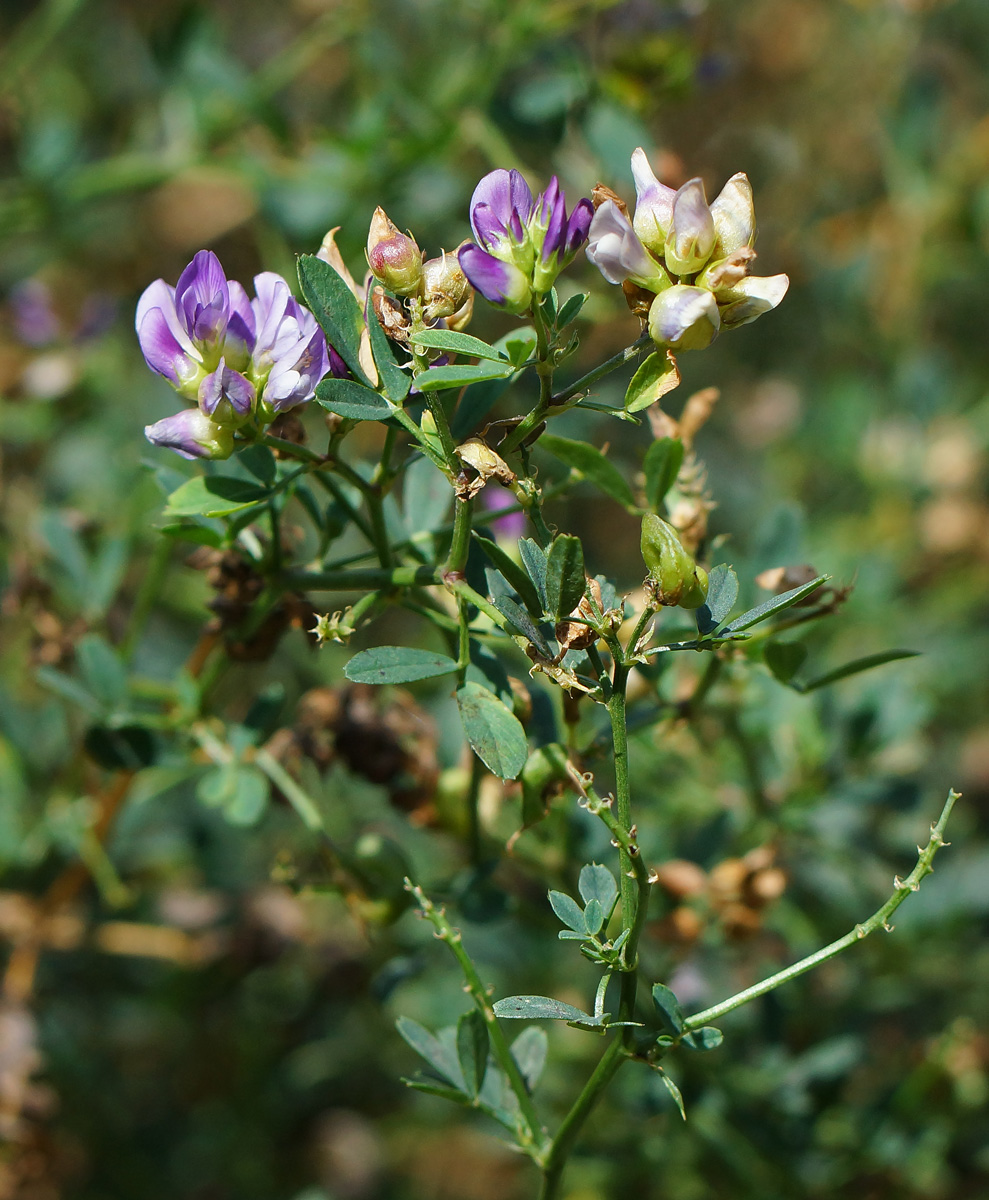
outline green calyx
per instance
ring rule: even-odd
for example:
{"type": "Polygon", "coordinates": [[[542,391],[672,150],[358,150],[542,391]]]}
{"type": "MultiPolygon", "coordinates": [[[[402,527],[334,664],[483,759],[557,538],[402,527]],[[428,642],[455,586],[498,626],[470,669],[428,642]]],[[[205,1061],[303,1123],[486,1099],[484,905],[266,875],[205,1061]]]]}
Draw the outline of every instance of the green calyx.
{"type": "Polygon", "coordinates": [[[643,517],[640,544],[642,556],[649,573],[646,585],[656,603],[663,606],[676,606],[695,610],[706,601],[708,590],[708,575],[684,548],[674,527],[657,515],[650,512],[643,517]]]}

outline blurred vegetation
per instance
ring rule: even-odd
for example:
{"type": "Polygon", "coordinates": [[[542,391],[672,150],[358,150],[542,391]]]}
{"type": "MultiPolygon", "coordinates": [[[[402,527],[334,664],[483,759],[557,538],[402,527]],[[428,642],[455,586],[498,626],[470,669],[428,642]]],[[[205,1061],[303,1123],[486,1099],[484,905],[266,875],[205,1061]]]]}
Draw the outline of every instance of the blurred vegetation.
{"type": "MultiPolygon", "coordinates": [[[[289,4],[100,0],[0,3],[0,397],[3,668],[0,677],[0,932],[10,947],[0,1019],[0,1196],[30,1200],[377,1200],[501,1200],[528,1195],[533,1181],[483,1124],[400,1087],[413,1065],[392,1024],[398,1011],[452,1021],[463,1006],[459,981],[418,921],[326,887],[303,834],[277,803],[251,829],[232,824],[196,797],[196,772],[166,751],[133,778],[85,734],[90,719],[52,686],[100,633],[130,657],[137,695],[159,697],[195,653],[210,592],[184,548],[160,537],[161,492],[147,463],[175,468],[140,432],[170,409],[168,387],[146,370],[131,329],[136,295],[158,275],[173,281],[196,249],[215,248],[233,278],[293,265],[333,225],[355,271],[375,204],[433,253],[467,236],[467,202],[477,177],[494,166],[517,166],[540,186],[556,171],[574,197],[601,179],[630,199],[629,152],[641,143],[670,184],[700,173],[712,194],[738,169],[752,177],[760,222],[761,275],[785,269],[794,283],[780,311],[683,363],[682,394],[716,385],[722,397],[698,444],[719,506],[712,523],[739,575],[805,561],[855,587],[840,619],[807,639],[814,671],[893,645],[924,653],[803,699],[765,675],[720,686],[707,719],[637,738],[635,768],[648,859],[688,859],[708,872],[704,903],[658,906],[647,947],[686,1001],[718,996],[844,932],[887,894],[891,872],[907,868],[950,783],[965,793],[939,872],[898,915],[897,930],[726,1019],[725,1048],[675,1065],[690,1119],[685,1127],[656,1079],[628,1070],[594,1123],[568,1178],[568,1197],[973,1199],[989,1192],[989,951],[983,938],[989,907],[989,536],[986,336],[989,266],[989,7],[981,0],[546,0],[294,0],[289,4]],[[769,863],[785,872],[784,895],[760,907],[734,894],[769,863]]],[[[368,780],[357,750],[310,779],[342,837],[387,833],[427,877],[450,879],[459,921],[498,992],[585,990],[525,862],[552,842],[528,833],[486,886],[466,882],[443,796],[456,794],[460,747],[445,696],[426,685],[388,705],[376,728],[405,747],[406,791],[368,780]],[[431,816],[418,792],[441,771],[431,816]]],[[[269,663],[235,662],[209,682],[215,707],[244,721],[251,698],[265,694],[272,714],[254,717],[266,734],[296,724],[299,695],[338,682],[346,651],[312,651],[296,629],[269,663]]],[[[631,589],[641,580],[636,524],[599,498],[577,496],[555,519],[583,533],[589,560],[631,589]]],[[[617,296],[581,261],[568,278],[588,285],[587,361],[628,344],[634,323],[617,296]]],[[[563,1104],[597,1052],[592,1036],[553,1028],[545,1093],[563,1104]]],[[[643,432],[571,416],[567,434],[604,441],[631,475],[641,466],[643,432]]],[[[601,846],[589,824],[562,810],[551,817],[574,851],[554,866],[560,881],[601,846]]],[[[517,799],[490,793],[485,811],[492,840],[517,826],[517,799]]],[[[681,664],[670,689],[690,688],[692,664],[681,664]]],[[[497,334],[499,317],[483,312],[477,331],[497,334]]]]}

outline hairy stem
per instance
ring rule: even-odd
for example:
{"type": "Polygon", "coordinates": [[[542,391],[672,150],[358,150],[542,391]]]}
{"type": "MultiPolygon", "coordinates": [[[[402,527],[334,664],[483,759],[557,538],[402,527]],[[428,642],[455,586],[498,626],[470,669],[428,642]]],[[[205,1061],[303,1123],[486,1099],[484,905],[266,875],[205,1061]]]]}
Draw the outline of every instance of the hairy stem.
{"type": "Polygon", "coordinates": [[[927,845],[919,851],[917,862],[912,872],[904,879],[894,877],[895,890],[888,900],[866,921],[857,925],[849,933],[787,968],[719,1003],[687,1019],[684,1025],[685,1033],[696,1029],[769,992],[835,956],[880,928],[890,931],[889,918],[907,896],[918,890],[922,880],[933,871],[933,858],[940,847],[947,844],[944,840],[944,831],[954,805],[961,794],[951,790],[940,816],[932,827],[927,845]]]}
{"type": "Polygon", "coordinates": [[[621,1036],[614,1036],[590,1077],[560,1126],[543,1161],[543,1180],[539,1195],[541,1200],[554,1200],[558,1195],[563,1171],[570,1154],[585,1123],[604,1091],[626,1058],[621,1036]]]}
{"type": "Polygon", "coordinates": [[[406,878],[406,888],[414,897],[422,914],[435,928],[437,937],[447,945],[458,961],[465,979],[466,987],[483,1018],[488,1029],[491,1051],[506,1076],[518,1102],[524,1128],[520,1131],[524,1148],[531,1153],[540,1154],[548,1149],[547,1138],[527,1087],[491,1005],[489,991],[483,983],[472,960],[463,945],[461,932],[450,924],[443,908],[436,906],[421,889],[406,878]]]}

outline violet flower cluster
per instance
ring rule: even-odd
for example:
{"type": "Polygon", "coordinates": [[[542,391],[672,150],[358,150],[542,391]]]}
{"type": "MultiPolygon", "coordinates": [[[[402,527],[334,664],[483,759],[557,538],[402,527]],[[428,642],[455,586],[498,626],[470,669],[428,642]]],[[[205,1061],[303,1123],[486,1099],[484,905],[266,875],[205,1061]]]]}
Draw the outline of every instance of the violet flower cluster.
{"type": "Polygon", "coordinates": [[[476,243],[466,243],[459,251],[459,262],[470,283],[492,304],[518,314],[528,309],[534,296],[548,294],[557,276],[571,261],[587,239],[594,208],[589,199],[581,199],[568,216],[565,197],[555,175],[546,190],[535,199],[519,171],[498,169],[485,176],[477,185],[470,203],[470,220],[476,243]]]}
{"type": "Polygon", "coordinates": [[[326,340],[313,315],[295,300],[285,280],[273,271],[254,277],[256,296],[250,299],[241,284],[228,278],[214,253],[203,250],[187,265],[174,288],[159,279],[146,288],[137,305],[136,330],[147,365],[170,382],[178,394],[193,405],[144,429],[149,442],[168,447],[187,458],[226,458],[233,452],[235,431],[257,431],[271,422],[277,415],[312,399],[317,383],[328,373],[347,376],[347,367],[326,340]]]}
{"type": "Polygon", "coordinates": [[[677,190],[659,183],[641,147],[631,156],[637,203],[632,222],[617,199],[606,199],[596,210],[590,229],[587,255],[610,283],[629,285],[655,295],[648,308],[648,329],[656,344],[674,350],[701,349],[710,344],[721,328],[732,328],[752,321],[779,304],[788,289],[788,276],[754,277],[748,273],[754,257],[755,220],[751,185],[743,172],[733,176],[709,206],[701,179],[691,179],[677,190]]]}

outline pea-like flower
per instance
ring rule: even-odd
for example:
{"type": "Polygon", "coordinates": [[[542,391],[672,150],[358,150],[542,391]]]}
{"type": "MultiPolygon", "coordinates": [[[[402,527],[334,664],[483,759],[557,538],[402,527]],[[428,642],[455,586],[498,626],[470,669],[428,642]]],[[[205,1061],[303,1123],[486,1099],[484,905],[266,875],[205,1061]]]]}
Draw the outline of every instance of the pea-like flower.
{"type": "Polygon", "coordinates": [[[649,310],[648,329],[658,345],[674,350],[705,348],[721,329],[746,324],[779,304],[788,289],[788,276],[754,277],[748,273],[754,257],[755,221],[751,186],[743,172],[731,177],[713,203],[708,204],[702,181],[695,177],[676,190],[658,182],[642,147],[633,153],[631,166],[637,194],[636,210],[631,221],[615,200],[606,198],[598,207],[590,226],[587,255],[610,283],[630,283],[656,296],[649,310]]]}
{"type": "Polygon", "coordinates": [[[252,422],[258,427],[266,426],[279,413],[311,400],[318,382],[328,371],[340,377],[348,373],[342,359],[327,342],[313,315],[294,299],[284,278],[270,271],[254,277],[256,296],[252,300],[240,283],[227,279],[216,255],[202,250],[183,271],[174,289],[160,278],[146,289],[137,305],[136,330],[147,365],[170,382],[178,393],[197,406],[146,428],[148,439],[190,457],[226,458],[233,450],[233,431],[252,422]]]}
{"type": "Polygon", "coordinates": [[[470,219],[476,242],[465,245],[459,252],[460,263],[471,284],[494,305],[519,313],[530,307],[532,296],[548,294],[558,274],[568,265],[587,238],[593,211],[590,199],[581,199],[568,216],[565,197],[555,176],[536,200],[519,171],[498,169],[485,176],[476,187],[470,203],[470,219]]]}

